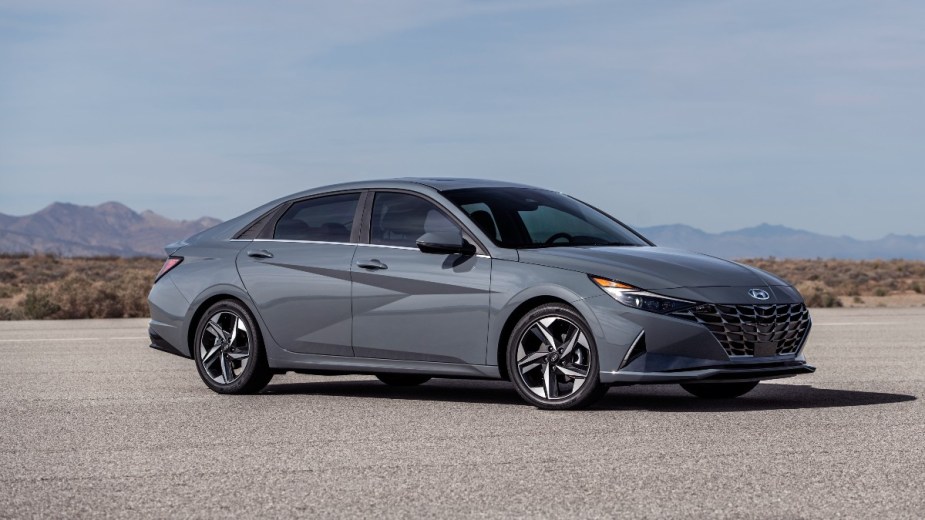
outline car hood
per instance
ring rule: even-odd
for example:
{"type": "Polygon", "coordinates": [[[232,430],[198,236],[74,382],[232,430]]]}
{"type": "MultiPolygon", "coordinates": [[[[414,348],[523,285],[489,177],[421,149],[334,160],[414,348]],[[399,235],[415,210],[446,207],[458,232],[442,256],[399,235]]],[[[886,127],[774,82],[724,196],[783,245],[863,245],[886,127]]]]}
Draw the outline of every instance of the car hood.
{"type": "Polygon", "coordinates": [[[549,248],[519,250],[520,262],[572,270],[609,278],[649,290],[685,288],[728,287],[758,287],[789,286],[785,282],[763,271],[730,261],[702,254],[661,247],[553,247],[549,248]]]}

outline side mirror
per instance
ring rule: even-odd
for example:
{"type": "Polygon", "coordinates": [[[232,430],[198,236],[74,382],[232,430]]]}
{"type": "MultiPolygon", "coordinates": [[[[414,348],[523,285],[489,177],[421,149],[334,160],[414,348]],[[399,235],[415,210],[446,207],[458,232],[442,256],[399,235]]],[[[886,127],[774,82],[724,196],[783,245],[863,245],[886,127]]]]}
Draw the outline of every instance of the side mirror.
{"type": "Polygon", "coordinates": [[[459,232],[436,232],[423,234],[416,242],[417,247],[424,253],[441,254],[451,254],[474,255],[476,251],[475,246],[466,241],[459,232]]]}

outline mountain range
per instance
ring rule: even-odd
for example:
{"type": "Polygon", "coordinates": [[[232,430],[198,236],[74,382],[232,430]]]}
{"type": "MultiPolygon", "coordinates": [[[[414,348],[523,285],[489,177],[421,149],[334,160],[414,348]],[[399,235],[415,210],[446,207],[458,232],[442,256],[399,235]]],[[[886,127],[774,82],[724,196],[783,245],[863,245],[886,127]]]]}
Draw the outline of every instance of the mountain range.
{"type": "Polygon", "coordinates": [[[765,258],[769,257],[799,259],[831,258],[842,259],[898,259],[925,260],[925,236],[898,235],[892,234],[873,240],[861,240],[845,236],[829,236],[777,225],[764,224],[754,227],[719,233],[709,233],[686,225],[676,224],[638,229],[642,234],[658,245],[690,250],[725,258],[765,258]]]}
{"type": "MultiPolygon", "coordinates": [[[[19,217],[0,214],[0,253],[49,252],[67,256],[163,256],[165,245],[218,224],[219,220],[207,217],[191,221],[170,219],[150,211],[137,212],[117,202],[109,202],[96,206],[82,206],[58,202],[33,214],[19,217]]],[[[875,240],[860,240],[845,236],[835,237],[770,224],[719,233],[710,233],[682,224],[639,228],[642,234],[658,245],[691,250],[725,258],[756,258],[760,257],[797,258],[887,259],[899,258],[925,260],[925,236],[891,235],[875,240]]]]}
{"type": "Polygon", "coordinates": [[[11,216],[0,213],[0,253],[40,252],[55,253],[64,256],[163,256],[165,245],[218,224],[220,220],[206,217],[191,221],[170,219],[150,211],[137,212],[117,202],[109,202],[95,206],[83,206],[57,202],[33,214],[19,217],[11,216]]]}

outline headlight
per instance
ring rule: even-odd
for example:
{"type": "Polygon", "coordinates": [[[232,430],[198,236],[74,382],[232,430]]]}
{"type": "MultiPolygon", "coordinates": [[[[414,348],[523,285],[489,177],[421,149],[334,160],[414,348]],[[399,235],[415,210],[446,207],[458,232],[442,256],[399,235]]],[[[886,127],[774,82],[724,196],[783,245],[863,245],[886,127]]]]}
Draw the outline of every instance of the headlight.
{"type": "Polygon", "coordinates": [[[696,302],[672,298],[648,292],[628,284],[598,277],[591,276],[590,279],[621,304],[639,309],[662,314],[666,314],[697,305],[696,302]]]}

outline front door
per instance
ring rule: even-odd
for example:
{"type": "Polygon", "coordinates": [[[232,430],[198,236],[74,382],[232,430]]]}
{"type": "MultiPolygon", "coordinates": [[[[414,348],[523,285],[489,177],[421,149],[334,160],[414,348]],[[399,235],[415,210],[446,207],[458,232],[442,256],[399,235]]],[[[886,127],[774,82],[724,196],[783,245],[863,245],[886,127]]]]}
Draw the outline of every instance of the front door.
{"type": "Polygon", "coordinates": [[[485,364],[488,328],[491,259],[483,255],[434,254],[421,252],[416,246],[416,240],[425,233],[458,230],[458,226],[434,203],[412,194],[395,192],[378,192],[374,197],[369,226],[369,243],[358,246],[352,267],[353,327],[353,346],[356,357],[475,364],[485,364]]]}

